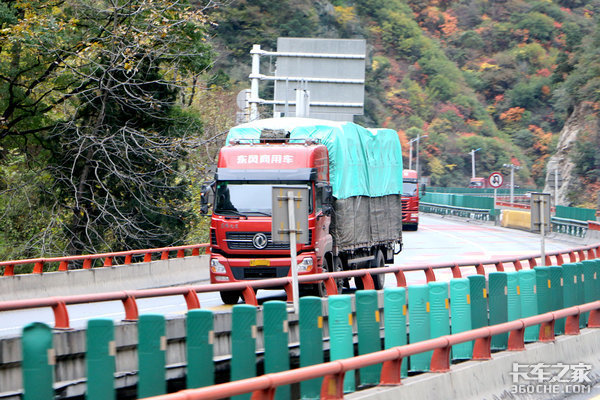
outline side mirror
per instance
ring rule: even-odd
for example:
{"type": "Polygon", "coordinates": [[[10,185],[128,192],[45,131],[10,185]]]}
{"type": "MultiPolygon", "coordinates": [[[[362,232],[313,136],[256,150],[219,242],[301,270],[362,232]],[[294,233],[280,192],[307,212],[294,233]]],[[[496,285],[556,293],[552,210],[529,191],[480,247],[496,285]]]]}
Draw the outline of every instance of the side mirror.
{"type": "Polygon", "coordinates": [[[209,208],[214,202],[215,193],[214,192],[214,186],[215,182],[213,181],[202,186],[201,192],[200,211],[201,215],[207,215],[209,208]]]}
{"type": "Polygon", "coordinates": [[[333,210],[333,202],[332,187],[329,185],[325,185],[322,187],[321,196],[321,201],[323,213],[326,215],[331,215],[331,214],[333,210]]]}
{"type": "Polygon", "coordinates": [[[424,184],[423,183],[419,189],[419,197],[421,197],[425,195],[426,193],[426,185],[424,184]]]}

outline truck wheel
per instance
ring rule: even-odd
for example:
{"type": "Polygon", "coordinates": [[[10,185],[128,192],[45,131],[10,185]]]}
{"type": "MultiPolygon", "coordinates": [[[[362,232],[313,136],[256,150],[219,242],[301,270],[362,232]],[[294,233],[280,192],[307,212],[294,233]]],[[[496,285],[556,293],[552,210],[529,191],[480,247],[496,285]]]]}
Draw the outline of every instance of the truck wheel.
{"type": "MultiPolygon", "coordinates": [[[[327,293],[324,281],[313,284],[304,285],[307,293],[313,296],[322,297],[327,297],[327,293]]],[[[324,256],[322,268],[324,272],[331,272],[330,267],[328,260],[324,256]]]]}
{"type": "MultiPolygon", "coordinates": [[[[385,274],[371,274],[374,284],[374,286],[375,290],[379,290],[383,289],[385,280],[385,274]]],[[[377,250],[376,263],[376,268],[386,267],[385,266],[385,259],[383,254],[381,250],[377,250]]]]}
{"type": "Polygon", "coordinates": [[[241,292],[237,291],[222,291],[221,293],[220,291],[220,296],[223,302],[224,303],[228,305],[233,305],[237,304],[240,298],[241,294],[241,292]]]}
{"type": "MultiPolygon", "coordinates": [[[[342,261],[339,257],[335,256],[333,258],[333,267],[331,271],[332,272],[338,272],[343,271],[343,266],[342,261]]],[[[346,284],[346,280],[342,278],[335,279],[338,294],[342,294],[343,289],[346,284]]]]}

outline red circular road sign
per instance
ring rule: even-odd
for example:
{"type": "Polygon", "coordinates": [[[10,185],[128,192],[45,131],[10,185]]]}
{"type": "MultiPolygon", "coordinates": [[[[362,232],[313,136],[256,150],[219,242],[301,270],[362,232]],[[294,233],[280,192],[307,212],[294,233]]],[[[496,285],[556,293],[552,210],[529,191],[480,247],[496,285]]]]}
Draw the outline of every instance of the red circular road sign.
{"type": "Polygon", "coordinates": [[[493,172],[489,177],[488,179],[489,185],[493,188],[498,188],[502,186],[503,182],[503,177],[501,173],[497,172],[493,172]]]}

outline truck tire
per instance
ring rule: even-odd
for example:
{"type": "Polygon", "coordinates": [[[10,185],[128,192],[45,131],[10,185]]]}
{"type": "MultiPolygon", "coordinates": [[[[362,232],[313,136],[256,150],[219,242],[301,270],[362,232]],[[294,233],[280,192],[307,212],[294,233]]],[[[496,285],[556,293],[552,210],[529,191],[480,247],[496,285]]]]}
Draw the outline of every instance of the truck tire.
{"type": "Polygon", "coordinates": [[[220,291],[220,296],[224,304],[230,305],[234,305],[237,304],[240,298],[241,294],[241,292],[237,291],[220,291]]]}
{"type": "MultiPolygon", "coordinates": [[[[338,272],[343,271],[343,265],[342,261],[340,257],[334,256],[333,259],[333,264],[331,272],[338,272]]],[[[338,294],[342,294],[343,289],[346,284],[346,280],[342,278],[335,279],[338,294]]]]}
{"type": "MultiPolygon", "coordinates": [[[[327,297],[327,293],[324,280],[318,283],[304,285],[306,292],[310,295],[320,297],[327,297]]],[[[330,266],[327,258],[324,256],[322,266],[323,272],[331,272],[330,266]]]]}
{"type": "MultiPolygon", "coordinates": [[[[374,286],[375,290],[379,290],[383,289],[385,280],[385,274],[371,274],[374,284],[374,286]]],[[[376,261],[376,268],[385,267],[385,258],[381,250],[377,250],[376,261]]]]}
{"type": "MultiPolygon", "coordinates": [[[[385,274],[371,274],[373,281],[375,290],[380,290],[383,288],[385,280],[385,274]]],[[[380,267],[385,267],[385,258],[381,250],[377,250],[375,267],[379,268],[380,267]]],[[[363,290],[364,286],[361,278],[357,277],[358,278],[354,278],[355,284],[357,290],[363,290]]],[[[365,268],[369,268],[371,264],[366,264],[365,268]]]]}

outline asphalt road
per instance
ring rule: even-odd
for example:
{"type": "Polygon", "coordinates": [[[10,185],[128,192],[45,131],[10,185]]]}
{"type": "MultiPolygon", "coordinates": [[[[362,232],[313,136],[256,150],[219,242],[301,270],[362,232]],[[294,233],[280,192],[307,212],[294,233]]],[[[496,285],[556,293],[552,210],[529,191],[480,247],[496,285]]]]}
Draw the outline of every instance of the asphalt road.
{"type": "MultiPolygon", "coordinates": [[[[404,250],[396,256],[395,265],[422,264],[488,259],[492,257],[529,255],[540,252],[540,236],[528,232],[504,228],[477,222],[466,222],[462,219],[446,218],[429,215],[422,215],[419,230],[415,232],[404,232],[404,250]]],[[[31,322],[43,322],[53,326],[54,318],[50,308],[0,312],[0,337],[20,335],[22,327],[31,322]]],[[[125,317],[121,301],[111,302],[86,304],[69,306],[70,323],[73,328],[85,327],[86,321],[92,318],[110,318],[118,322],[125,317]]],[[[185,314],[187,310],[183,296],[174,296],[151,299],[138,299],[139,314],[156,313],[166,315],[185,314]]],[[[577,239],[562,236],[546,238],[546,251],[561,250],[581,246],[577,239]]],[[[224,311],[230,308],[222,303],[218,293],[199,294],[200,305],[204,308],[224,311]]],[[[262,291],[258,292],[259,302],[271,299],[285,299],[283,291],[262,291]]],[[[406,274],[408,284],[425,283],[425,277],[423,272],[410,272],[406,274]]],[[[449,280],[453,277],[449,270],[436,271],[436,280],[449,280]]],[[[386,286],[395,286],[395,278],[390,273],[386,277],[386,286]]],[[[465,268],[462,275],[475,274],[475,268],[465,268]]]]}

